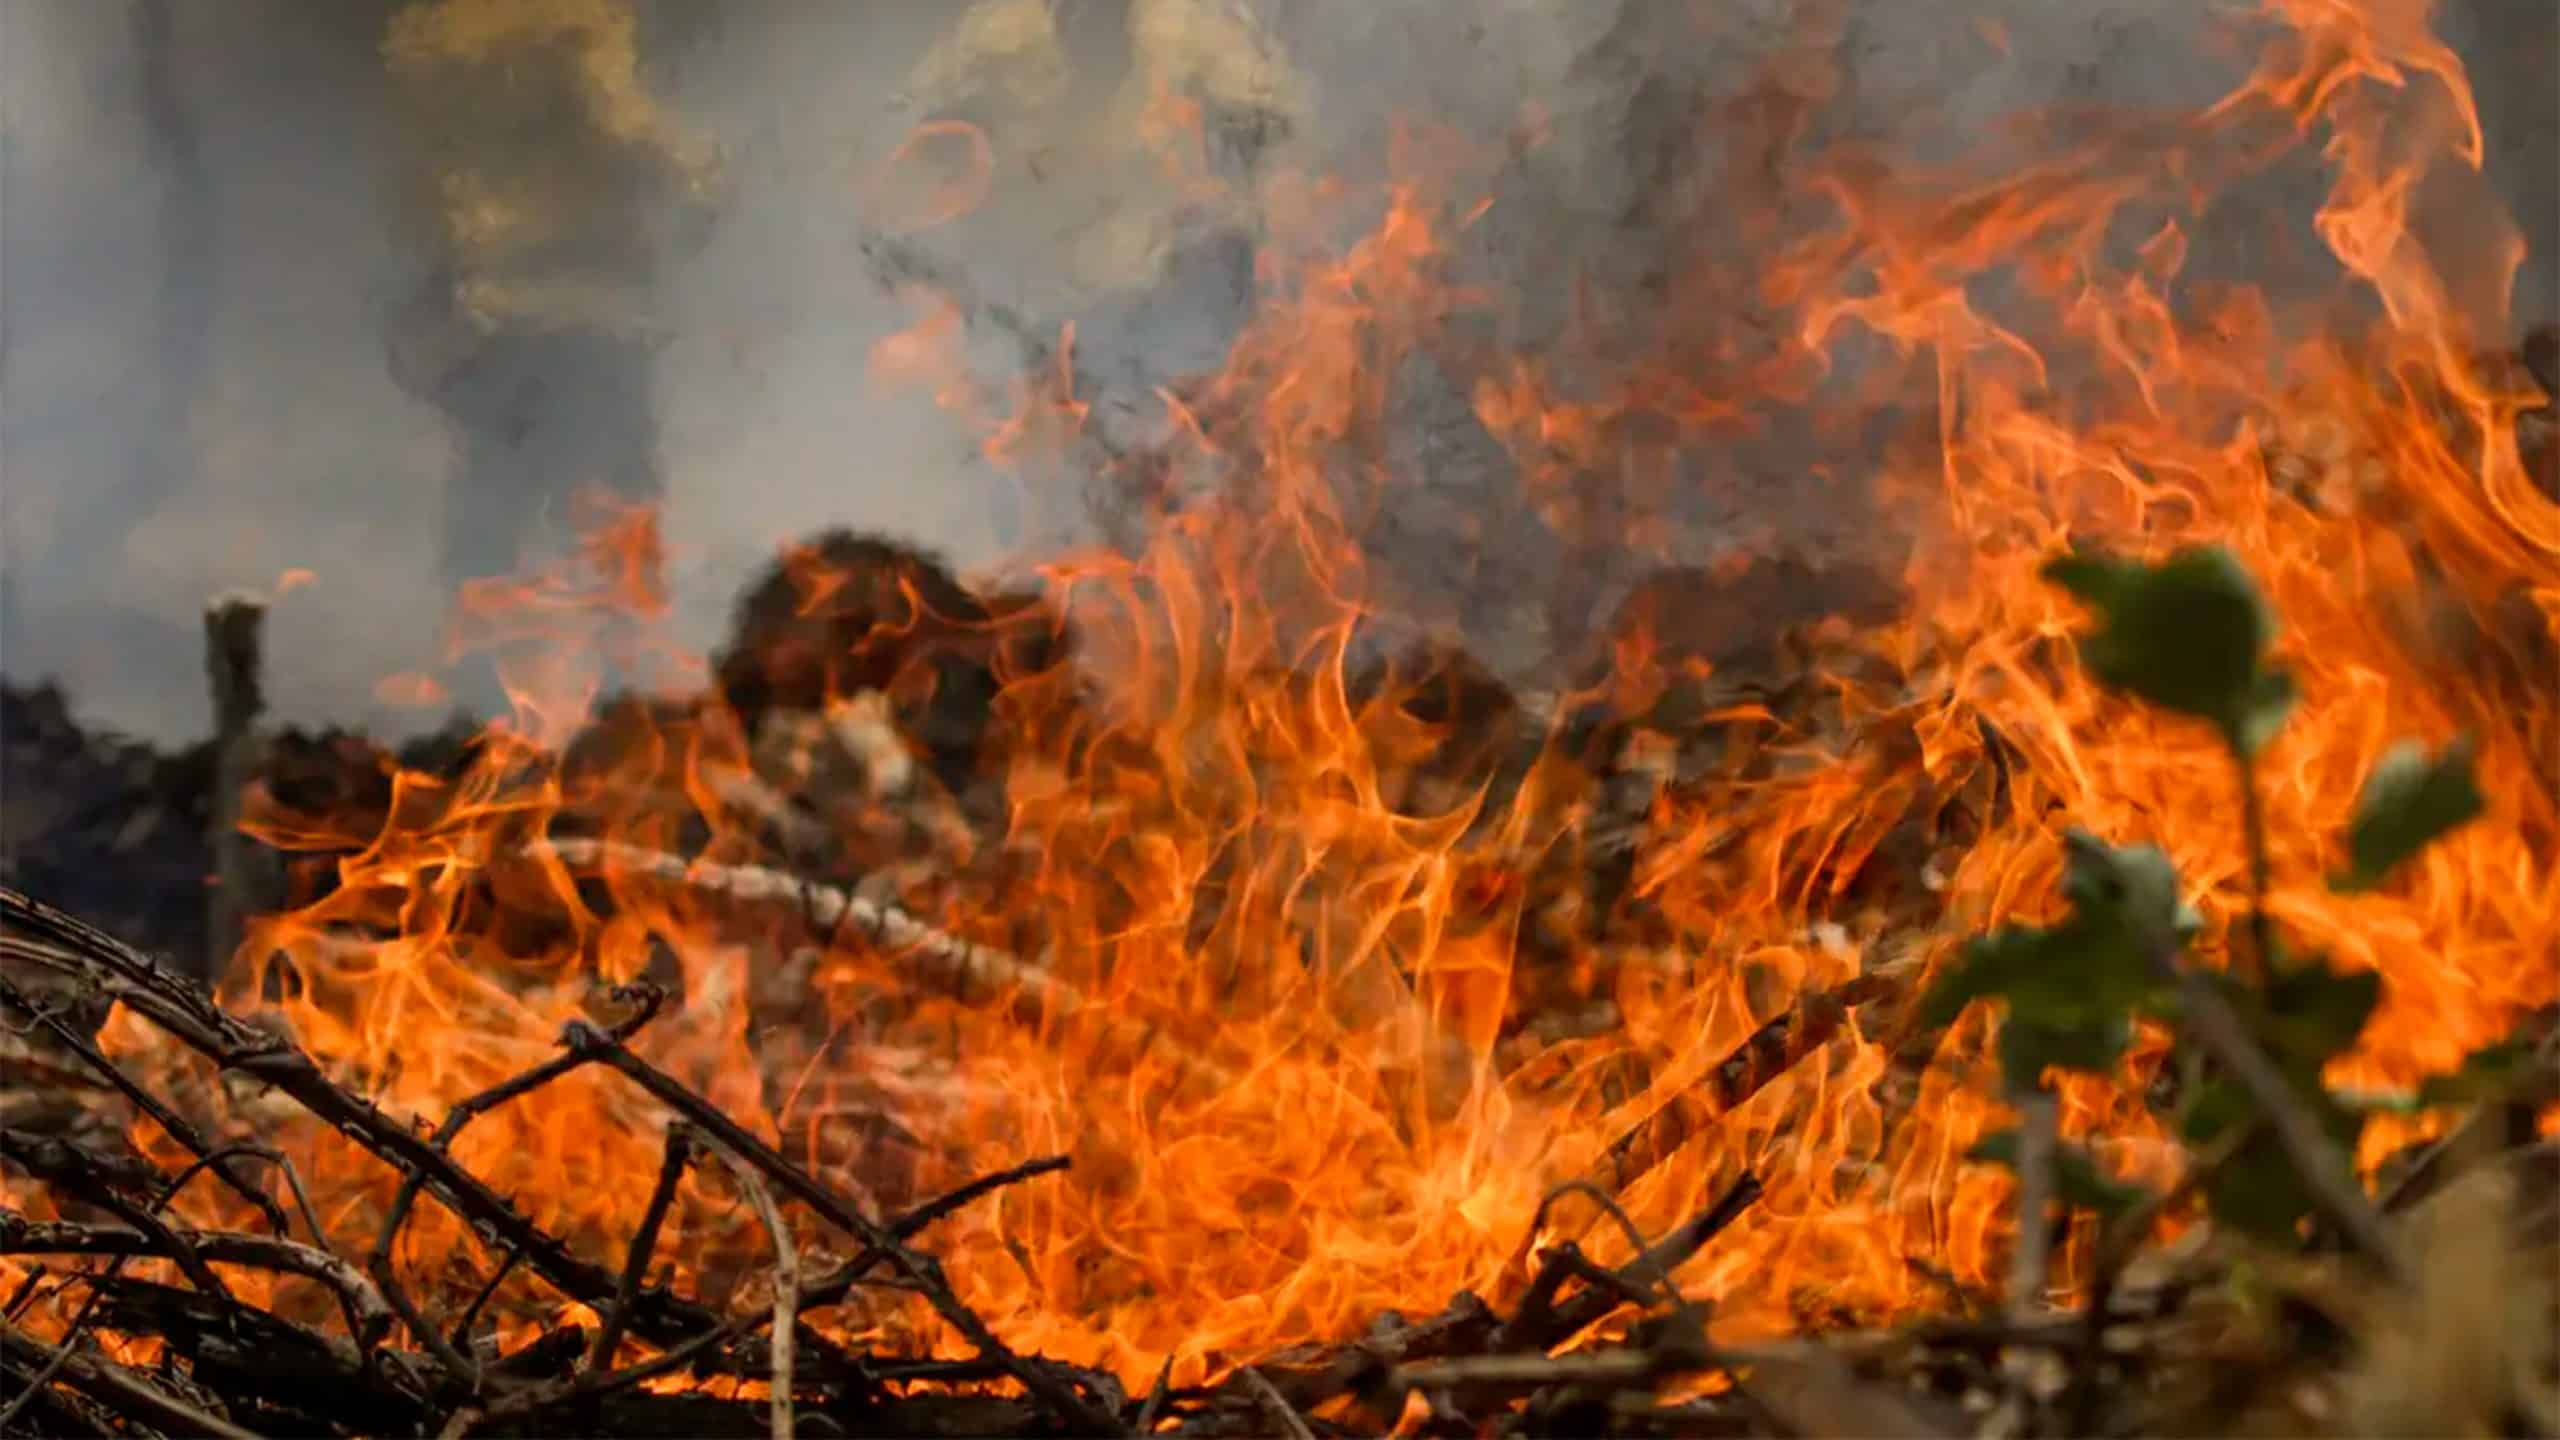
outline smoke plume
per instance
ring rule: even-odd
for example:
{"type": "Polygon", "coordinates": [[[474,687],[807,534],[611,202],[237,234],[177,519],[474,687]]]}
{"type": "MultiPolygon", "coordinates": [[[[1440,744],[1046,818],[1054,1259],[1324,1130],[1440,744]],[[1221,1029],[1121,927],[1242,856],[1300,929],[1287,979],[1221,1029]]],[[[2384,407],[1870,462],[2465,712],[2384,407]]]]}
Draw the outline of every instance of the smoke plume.
{"type": "MultiPolygon", "coordinates": [[[[533,407],[551,469],[633,451],[663,495],[682,638],[708,649],[739,582],[785,538],[833,523],[912,536],[975,568],[1080,538],[1070,476],[1009,475],[984,460],[972,420],[871,372],[875,346],[919,317],[897,280],[956,279],[973,307],[968,353],[990,387],[1034,359],[1069,320],[1096,432],[1138,434],[1161,422],[1156,390],[1213,364],[1253,308],[1254,256],[1275,218],[1249,201],[1286,173],[1385,179],[1411,119],[1466,137],[1501,170],[1462,258],[1513,296],[1500,340],[1533,349],[1564,326],[1569,272],[1603,292],[1642,298],[1702,242],[1697,221],[1793,152],[1706,142],[1808,107],[1797,145],[1889,136],[1913,154],[1952,153],[2008,116],[2059,103],[2174,108],[2220,93],[2236,60],[2210,51],[2204,3],[1982,1],[1961,9],[1878,0],[1761,0],[1705,7],[1494,0],[1452,6],[1348,0],[1047,0],[730,7],[657,0],[627,10],[651,122],[704,156],[693,228],[672,227],[587,324],[639,367],[638,389],[574,373],[604,350],[536,350],[506,403],[533,407]],[[1165,94],[1201,105],[1197,145],[1165,141],[1165,94]]],[[[478,433],[415,377],[414,306],[448,282],[452,247],[433,222],[435,168],[386,47],[401,4],[99,0],[8,7],[0,52],[7,146],[0,164],[0,665],[13,680],[59,677],[88,717],[160,739],[202,733],[200,607],[225,588],[284,589],[271,616],[269,690],[280,717],[399,727],[441,717],[385,707],[374,688],[385,674],[432,666],[459,556],[523,555],[558,537],[580,472],[524,478],[533,495],[472,489],[478,433]]],[[[2492,173],[2534,256],[2516,289],[2522,319],[2560,309],[2554,13],[2547,0],[2461,0],[2442,19],[2480,90],[2492,173]]],[[[1460,487],[1506,463],[1449,375],[1401,375],[1417,420],[1399,464],[1460,487]]],[[[1837,522],[1827,503],[1790,502],[1805,439],[1739,458],[1724,502],[1780,529],[1837,522]]],[[[1507,572],[1448,581],[1516,593],[1561,562],[1523,538],[1507,572]]],[[[1437,549],[1430,486],[1414,488],[1417,571],[1437,549]]],[[[2267,198],[2307,210],[2317,188],[2267,198]]]]}

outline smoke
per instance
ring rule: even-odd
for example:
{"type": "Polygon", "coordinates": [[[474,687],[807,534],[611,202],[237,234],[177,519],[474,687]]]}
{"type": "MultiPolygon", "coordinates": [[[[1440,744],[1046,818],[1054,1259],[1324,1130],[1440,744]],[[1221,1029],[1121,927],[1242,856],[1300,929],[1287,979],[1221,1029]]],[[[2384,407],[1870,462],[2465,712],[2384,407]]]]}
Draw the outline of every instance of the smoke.
{"type": "Polygon", "coordinates": [[[0,463],[1,663],[13,679],[58,676],[87,715],[157,737],[188,737],[206,727],[200,610],[219,589],[273,587],[284,570],[308,566],[319,582],[279,606],[272,620],[273,690],[288,713],[364,716],[372,668],[425,655],[434,638],[433,559],[414,538],[435,531],[448,443],[432,416],[408,401],[385,374],[377,311],[399,281],[404,247],[385,225],[373,45],[382,17],[361,7],[163,3],[10,6],[0,61],[7,145],[0,167],[0,463]]]}
{"type": "MultiPolygon", "coordinates": [[[[2203,48],[2205,4],[1981,0],[1964,19],[1900,0],[1746,0],[1701,7],[1486,0],[1463,6],[1344,0],[1035,0],[964,8],[944,3],[722,7],[658,0],[639,6],[644,79],[670,126],[716,153],[707,226],[658,258],[628,321],[651,344],[648,385],[682,641],[708,649],[741,580],[785,538],[833,523],[914,536],[977,568],[1076,538],[1070,475],[1008,476],[982,459],[972,425],[869,371],[874,346],[918,317],[882,280],[905,257],[964,278],[982,319],[968,334],[981,373],[997,380],[1070,319],[1095,427],[1141,431],[1160,421],[1155,389],[1212,363],[1252,309],[1252,252],[1272,218],[1227,199],[1286,171],[1384,179],[1400,118],[1424,117],[1511,159],[1465,259],[1516,297],[1502,339],[1532,345],[1563,327],[1570,269],[1637,303],[1701,238],[1696,217],[1756,182],[1747,147],[1703,155],[1673,143],[1792,74],[1821,140],[1879,136],[1948,154],[2006,115],[2063,100],[2176,107],[2219,94],[2238,62],[2203,48]],[[1162,81],[1212,101],[1197,162],[1214,186],[1169,170],[1147,101],[1162,81]],[[908,143],[925,119],[964,121],[988,138],[987,174],[958,127],[908,143]],[[905,234],[953,195],[976,202],[967,218],[905,234]]],[[[456,492],[467,437],[395,378],[388,336],[437,263],[409,194],[419,181],[380,48],[395,2],[96,0],[0,13],[6,140],[0,178],[0,671],[60,678],[88,718],[169,740],[203,731],[199,612],[209,594],[312,571],[271,613],[269,690],[280,717],[399,727],[430,717],[377,704],[376,680],[435,662],[454,534],[551,527],[559,498],[484,512],[456,492]]],[[[2538,260],[2517,294],[2527,316],[2560,304],[2549,0],[2462,0],[2444,24],[2472,67],[2491,137],[2491,167],[2538,260]]],[[[1504,464],[1447,375],[1407,375],[1423,436],[1403,459],[1446,489],[1504,464]]],[[[1723,489],[1731,503],[1812,527],[1841,517],[1817,497],[1785,513],[1797,453],[1723,489]]],[[[1532,593],[1558,561],[1528,540],[1450,592],[1532,593]]],[[[1415,565],[1434,548],[1428,487],[1417,488],[1415,565]]]]}

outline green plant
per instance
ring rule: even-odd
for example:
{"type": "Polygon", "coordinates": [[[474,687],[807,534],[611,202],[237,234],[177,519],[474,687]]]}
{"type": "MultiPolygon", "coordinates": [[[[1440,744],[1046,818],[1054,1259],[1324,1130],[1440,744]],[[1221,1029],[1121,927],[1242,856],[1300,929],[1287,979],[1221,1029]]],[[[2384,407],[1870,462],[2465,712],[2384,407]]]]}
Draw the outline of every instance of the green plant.
{"type": "MultiPolygon", "coordinates": [[[[1972,942],[1923,999],[1923,1022],[1943,1027],[1979,1000],[2003,1007],[1997,1042],[2004,1087],[2030,1124],[1984,1137],[1971,1157],[2022,1169],[2043,1165],[2026,1190],[2147,1229],[2168,1199],[2108,1178],[2086,1153],[2054,1141],[2048,1069],[2112,1074],[2143,1018],[2175,1024],[2183,1039],[2172,1055],[2183,1076],[2170,1127],[2203,1161],[2192,1177],[2217,1222],[2268,1240],[2295,1241],[2315,1211],[2387,1264],[2391,1243],[2345,1165],[2371,1104],[2328,1091],[2320,1077],[2328,1063],[2354,1043],[2381,997],[2378,974],[2333,971],[2319,955],[2288,956],[2267,913],[2268,850],[2254,764],[2295,703],[2294,682],[2267,659],[2277,622],[2243,567],[2221,549],[2186,549],[2153,566],[2085,552],[2051,561],[2044,574],[2089,606],[2097,625],[2080,639],[2080,655],[2101,684],[2210,724],[2234,762],[2249,861],[2248,962],[2214,974],[2181,963],[2202,921],[2183,901],[2169,858],[2153,845],[2115,846],[2076,830],[2066,837],[2065,918],[2051,927],[2010,926],[1972,942]]],[[[2368,780],[2346,842],[2349,864],[2330,881],[2340,891],[2373,888],[2428,844],[2482,810],[2468,745],[2458,741],[2432,757],[2414,743],[2395,747],[2368,780]]],[[[2486,1050],[2403,1105],[2466,1103],[2501,1094],[2527,1061],[2520,1046],[2486,1050]]]]}

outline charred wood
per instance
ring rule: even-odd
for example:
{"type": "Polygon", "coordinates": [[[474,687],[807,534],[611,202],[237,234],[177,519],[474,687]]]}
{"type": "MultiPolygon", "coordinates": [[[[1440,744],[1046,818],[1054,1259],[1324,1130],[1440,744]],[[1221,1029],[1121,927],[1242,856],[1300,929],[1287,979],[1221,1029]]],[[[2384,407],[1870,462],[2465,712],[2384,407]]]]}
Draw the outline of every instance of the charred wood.
{"type": "Polygon", "coordinates": [[[254,596],[234,594],[217,597],[205,610],[206,664],[211,689],[215,761],[207,840],[213,858],[208,896],[207,945],[201,973],[209,979],[220,976],[240,942],[244,915],[273,905],[264,859],[240,829],[242,797],[257,764],[258,722],[265,707],[261,675],[264,601],[254,596]]]}

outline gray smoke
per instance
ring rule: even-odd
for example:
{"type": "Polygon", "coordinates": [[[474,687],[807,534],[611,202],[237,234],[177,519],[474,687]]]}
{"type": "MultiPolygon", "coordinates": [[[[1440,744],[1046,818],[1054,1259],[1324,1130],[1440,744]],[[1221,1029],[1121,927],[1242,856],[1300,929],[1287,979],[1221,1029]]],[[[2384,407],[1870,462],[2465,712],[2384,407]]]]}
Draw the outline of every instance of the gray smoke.
{"type": "MultiPolygon", "coordinates": [[[[1492,142],[1540,111],[1551,138],[1507,177],[1466,258],[1521,297],[1506,340],[1533,342],[1562,323],[1569,266],[1640,305],[1726,188],[1755,183],[1744,154],[1700,156],[1681,143],[1745,95],[1817,0],[1764,0],[1710,7],[1499,0],[1453,5],[1343,0],[1055,0],[1055,45],[947,44],[957,3],[656,3],[642,7],[650,83],[678,124],[720,148],[715,217],[696,243],[660,262],[638,324],[654,344],[649,385],[683,639],[707,649],[734,589],[780,540],[832,523],[908,534],[980,567],[1075,536],[1059,505],[985,463],[968,424],[868,375],[872,346],[915,318],[883,285],[883,238],[965,280],[984,314],[1020,320],[972,328],[972,357],[992,381],[1071,319],[1098,428],[1153,426],[1155,388],[1212,363],[1249,310],[1255,215],[1203,211],[1135,146],[1129,11],[1225,105],[1212,119],[1209,163],[1231,177],[1287,169],[1379,179],[1397,118],[1419,115],[1492,142]],[[968,220],[899,238],[883,215],[917,202],[878,181],[911,126],[933,115],[971,120],[993,137],[997,186],[968,220]]],[[[0,666],[12,679],[58,676],[86,716],[159,739],[204,729],[198,614],[207,595],[307,567],[318,579],[280,600],[270,620],[268,687],[281,717],[400,727],[424,718],[373,701],[379,677],[433,663],[448,592],[448,535],[529,523],[460,502],[453,422],[395,381],[385,333],[431,272],[378,46],[395,0],[15,3],[0,9],[0,485],[0,666]]],[[[2216,95],[2234,72],[2198,49],[2206,1],[1971,4],[1990,29],[1905,0],[1837,0],[1831,32],[1848,89],[1818,120],[1820,138],[1882,137],[1947,154],[2004,116],[2061,99],[2174,107],[2216,95]]],[[[2445,21],[2480,86],[2497,180],[2539,258],[2517,294],[2527,318],[2560,306],[2553,9],[2548,0],[2460,0],[2445,21]]],[[[1405,463],[1451,473],[1500,464],[1447,376],[1406,376],[1429,423],[1405,463]]],[[[1554,563],[1525,541],[1515,567],[1463,582],[1517,593],[1554,563]]],[[[1418,506],[1414,555],[1434,552],[1432,508],[1418,506]]],[[[1735,503],[1776,505],[1777,478],[1735,503]]]]}

